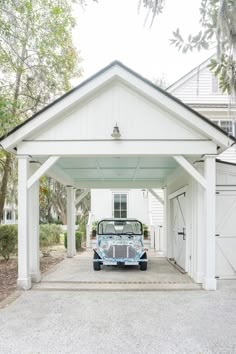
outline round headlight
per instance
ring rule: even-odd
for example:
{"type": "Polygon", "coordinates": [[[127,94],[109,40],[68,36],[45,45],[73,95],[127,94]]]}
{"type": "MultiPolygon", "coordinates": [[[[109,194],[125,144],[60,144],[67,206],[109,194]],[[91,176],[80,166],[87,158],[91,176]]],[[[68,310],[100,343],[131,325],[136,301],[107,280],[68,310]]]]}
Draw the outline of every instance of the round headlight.
{"type": "Polygon", "coordinates": [[[141,248],[141,242],[140,241],[136,241],[134,244],[134,248],[137,250],[140,250],[141,248]]]}
{"type": "Polygon", "coordinates": [[[102,241],[100,245],[101,248],[105,250],[107,250],[109,245],[108,246],[108,242],[104,241],[102,241]]]}

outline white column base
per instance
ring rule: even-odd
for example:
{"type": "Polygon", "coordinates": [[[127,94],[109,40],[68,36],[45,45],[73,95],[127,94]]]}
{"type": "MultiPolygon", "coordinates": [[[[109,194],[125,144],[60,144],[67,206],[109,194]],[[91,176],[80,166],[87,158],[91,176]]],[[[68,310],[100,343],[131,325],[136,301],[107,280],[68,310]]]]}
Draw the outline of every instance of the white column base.
{"type": "Polygon", "coordinates": [[[217,285],[216,280],[215,278],[205,278],[204,277],[202,286],[204,290],[216,290],[217,287],[215,286],[217,285]]]}
{"type": "Polygon", "coordinates": [[[67,258],[73,258],[74,256],[74,252],[70,251],[67,251],[67,258]]]}
{"type": "Polygon", "coordinates": [[[17,287],[20,289],[27,290],[31,289],[32,286],[31,281],[31,277],[27,277],[29,278],[18,278],[17,281],[17,287]]]}
{"type": "Polygon", "coordinates": [[[41,277],[41,272],[37,273],[32,273],[30,274],[31,278],[31,281],[35,283],[39,283],[41,281],[42,275],[41,277]]]}
{"type": "Polygon", "coordinates": [[[193,274],[193,278],[196,283],[201,283],[199,284],[203,283],[204,276],[203,273],[200,273],[196,272],[193,274]]]}

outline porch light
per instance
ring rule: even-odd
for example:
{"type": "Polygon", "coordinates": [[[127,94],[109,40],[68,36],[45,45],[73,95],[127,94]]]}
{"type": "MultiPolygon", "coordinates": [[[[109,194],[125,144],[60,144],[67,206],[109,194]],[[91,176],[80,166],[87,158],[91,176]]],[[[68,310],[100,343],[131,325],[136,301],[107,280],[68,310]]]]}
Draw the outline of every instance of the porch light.
{"type": "Polygon", "coordinates": [[[121,137],[121,135],[119,131],[119,127],[117,126],[117,122],[116,125],[113,129],[113,131],[111,135],[114,139],[117,139],[121,137]]]}
{"type": "Polygon", "coordinates": [[[148,194],[147,189],[143,189],[141,190],[143,197],[143,198],[147,198],[148,194]]]}

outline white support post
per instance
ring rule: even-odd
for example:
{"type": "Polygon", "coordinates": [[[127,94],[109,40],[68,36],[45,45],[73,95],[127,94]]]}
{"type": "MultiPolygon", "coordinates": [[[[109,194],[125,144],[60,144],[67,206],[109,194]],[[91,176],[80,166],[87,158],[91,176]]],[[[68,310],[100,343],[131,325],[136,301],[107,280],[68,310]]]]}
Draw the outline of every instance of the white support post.
{"type": "Polygon", "coordinates": [[[7,221],[6,217],[7,215],[6,214],[7,212],[5,208],[3,211],[3,224],[6,224],[6,219],[7,221]]]}
{"type": "Polygon", "coordinates": [[[12,220],[13,224],[16,224],[16,211],[14,208],[12,211],[12,220]]]}
{"type": "MultiPolygon", "coordinates": [[[[40,259],[39,236],[39,180],[37,180],[32,186],[29,191],[29,274],[30,272],[32,282],[41,282],[40,259]]],[[[32,175],[35,171],[35,164],[30,163],[30,174],[32,175]]]]}
{"type": "Polygon", "coordinates": [[[73,233],[72,233],[74,236],[73,244],[74,250],[73,249],[74,257],[77,253],[76,248],[76,235],[75,237],[76,229],[76,207],[75,203],[76,193],[76,188],[73,188],[73,198],[72,202],[73,220],[72,224],[73,228],[73,233]]]}
{"type": "Polygon", "coordinates": [[[168,219],[168,214],[169,210],[170,202],[167,195],[167,187],[165,187],[164,190],[164,216],[163,239],[164,237],[163,247],[164,255],[167,256],[167,244],[168,230],[168,226],[170,221],[168,219]]]}
{"type": "Polygon", "coordinates": [[[72,186],[68,186],[66,187],[67,193],[67,257],[71,258],[72,257],[76,254],[75,243],[75,216],[74,218],[75,212],[75,192],[73,187],[72,186]]]}
{"type": "Polygon", "coordinates": [[[203,288],[206,290],[216,290],[215,267],[215,214],[215,199],[216,169],[215,158],[214,154],[209,156],[205,156],[205,160],[204,167],[205,178],[207,182],[207,187],[205,193],[205,216],[206,224],[205,231],[206,229],[205,238],[205,273],[203,281],[203,288]]]}
{"type": "Polygon", "coordinates": [[[29,160],[28,156],[19,156],[18,159],[18,276],[17,283],[18,287],[22,289],[27,290],[31,288],[31,278],[29,274],[29,245],[28,222],[29,218],[28,211],[28,194],[27,183],[29,171],[29,160]]]}

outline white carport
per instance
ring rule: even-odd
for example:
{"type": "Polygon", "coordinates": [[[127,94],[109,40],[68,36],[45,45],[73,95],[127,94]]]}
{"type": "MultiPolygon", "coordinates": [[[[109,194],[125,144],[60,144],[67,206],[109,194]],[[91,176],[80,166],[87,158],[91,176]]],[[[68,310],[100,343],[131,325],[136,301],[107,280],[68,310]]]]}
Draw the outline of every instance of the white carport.
{"type": "Polygon", "coordinates": [[[203,287],[210,290],[216,289],[215,270],[215,204],[216,156],[234,143],[234,139],[206,119],[119,62],[114,62],[36,114],[31,118],[11,131],[7,136],[1,139],[2,147],[18,156],[19,189],[18,252],[19,256],[18,287],[25,289],[31,288],[31,281],[41,281],[39,266],[38,195],[39,178],[44,174],[48,174],[67,186],[68,242],[68,256],[72,258],[75,253],[74,220],[75,188],[165,188],[166,251],[169,258],[173,257],[173,244],[172,240],[173,214],[180,204],[180,195],[189,195],[185,208],[189,218],[184,226],[179,220],[176,233],[186,240],[184,267],[197,282],[203,283],[203,287]],[[120,129],[121,137],[114,140],[111,134],[116,123],[120,129]],[[204,159],[204,173],[197,169],[193,162],[204,159]],[[203,202],[197,202],[203,196],[203,202]]]}

